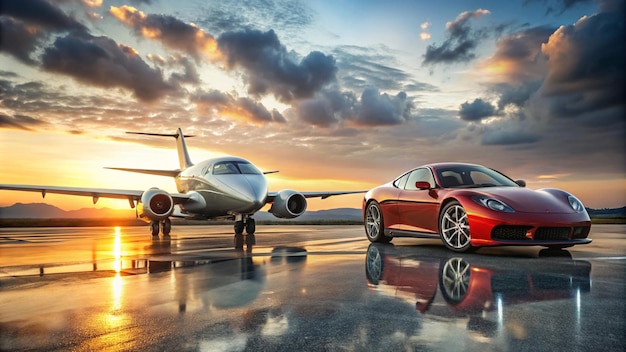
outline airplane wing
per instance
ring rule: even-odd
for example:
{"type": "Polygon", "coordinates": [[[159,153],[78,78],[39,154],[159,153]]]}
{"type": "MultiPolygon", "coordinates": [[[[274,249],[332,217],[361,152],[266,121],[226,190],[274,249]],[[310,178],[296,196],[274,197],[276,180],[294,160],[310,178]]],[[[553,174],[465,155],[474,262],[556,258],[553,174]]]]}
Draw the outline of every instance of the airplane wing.
{"type": "MultiPolygon", "coordinates": [[[[0,184],[0,189],[20,191],[40,192],[43,198],[48,193],[82,196],[88,196],[92,197],[95,204],[99,198],[105,198],[128,199],[131,204],[131,208],[135,206],[132,202],[140,200],[144,190],[138,190],[107,189],[91,188],[69,187],[31,185],[0,184]]],[[[173,199],[175,204],[183,203],[191,197],[187,194],[171,193],[173,199]]]]}
{"type": "MultiPolygon", "coordinates": [[[[365,193],[368,191],[341,191],[339,192],[299,192],[306,198],[318,198],[325,199],[332,196],[339,195],[365,193]]],[[[277,195],[277,192],[268,192],[267,203],[272,203],[277,195]]]]}

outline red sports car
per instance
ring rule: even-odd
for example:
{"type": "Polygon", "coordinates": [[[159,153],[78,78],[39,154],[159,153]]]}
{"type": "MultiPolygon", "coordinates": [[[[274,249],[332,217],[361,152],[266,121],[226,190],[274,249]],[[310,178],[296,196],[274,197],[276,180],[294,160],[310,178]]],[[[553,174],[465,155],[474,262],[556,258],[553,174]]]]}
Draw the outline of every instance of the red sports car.
{"type": "Polygon", "coordinates": [[[587,238],[592,224],[583,204],[574,196],[564,191],[556,189],[531,190],[526,188],[523,180],[514,181],[501,173],[483,166],[463,163],[437,163],[419,167],[402,175],[391,182],[372,189],[364,196],[363,209],[366,235],[371,242],[389,242],[394,237],[440,238],[447,248],[456,252],[467,252],[482,246],[537,245],[552,248],[563,248],[592,242],[587,238]]]}

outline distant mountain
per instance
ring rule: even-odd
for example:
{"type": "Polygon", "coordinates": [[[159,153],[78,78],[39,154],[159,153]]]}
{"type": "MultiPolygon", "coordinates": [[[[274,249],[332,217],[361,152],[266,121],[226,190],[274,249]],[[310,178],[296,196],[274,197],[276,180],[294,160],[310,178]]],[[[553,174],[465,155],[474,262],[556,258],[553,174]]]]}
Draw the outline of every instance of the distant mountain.
{"type": "Polygon", "coordinates": [[[594,209],[587,208],[587,211],[590,217],[600,217],[604,218],[617,217],[626,217],[626,205],[625,207],[617,208],[594,209]]]}
{"type": "Polygon", "coordinates": [[[85,219],[89,218],[93,219],[104,218],[135,218],[135,210],[131,209],[127,210],[123,210],[104,208],[85,208],[77,210],[67,211],[45,203],[31,203],[27,204],[17,203],[8,207],[0,207],[0,219],[85,219]]]}
{"type": "MultiPolygon", "coordinates": [[[[135,209],[122,210],[103,208],[85,208],[77,210],[67,211],[45,203],[31,203],[27,204],[17,203],[8,207],[0,207],[0,219],[91,219],[114,218],[135,218],[135,209]]],[[[274,217],[271,213],[264,211],[256,213],[254,218],[260,221],[289,221],[287,220],[306,221],[342,220],[349,221],[362,221],[361,209],[345,208],[339,208],[337,209],[314,211],[308,211],[301,216],[295,219],[281,219],[274,217]]]]}

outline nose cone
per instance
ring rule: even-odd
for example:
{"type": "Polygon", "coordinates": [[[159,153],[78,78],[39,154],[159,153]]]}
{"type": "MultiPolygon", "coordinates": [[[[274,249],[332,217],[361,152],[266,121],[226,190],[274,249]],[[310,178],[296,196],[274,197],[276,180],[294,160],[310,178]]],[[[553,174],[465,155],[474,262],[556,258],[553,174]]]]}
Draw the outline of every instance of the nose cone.
{"type": "Polygon", "coordinates": [[[268,190],[267,181],[263,175],[246,175],[239,174],[237,175],[225,175],[220,177],[220,181],[224,187],[223,190],[234,202],[232,211],[240,213],[251,213],[255,212],[264,206],[266,201],[268,190]]]}
{"type": "Polygon", "coordinates": [[[268,192],[268,187],[267,182],[264,176],[260,175],[242,175],[248,181],[248,187],[242,187],[242,193],[247,201],[249,202],[251,207],[255,209],[255,211],[261,208],[265,205],[268,192]]]}

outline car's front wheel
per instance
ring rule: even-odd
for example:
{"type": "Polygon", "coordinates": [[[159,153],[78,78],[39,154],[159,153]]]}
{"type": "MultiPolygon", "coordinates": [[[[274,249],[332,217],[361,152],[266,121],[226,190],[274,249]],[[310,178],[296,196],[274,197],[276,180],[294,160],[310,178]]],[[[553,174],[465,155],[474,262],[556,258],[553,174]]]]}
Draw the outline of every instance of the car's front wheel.
{"type": "Polygon", "coordinates": [[[392,237],[385,236],[384,231],[384,220],[382,211],[380,205],[375,201],[371,201],[367,206],[365,214],[365,229],[367,237],[371,242],[387,243],[391,241],[392,237]]]}
{"type": "Polygon", "coordinates": [[[474,249],[470,243],[471,237],[470,232],[470,228],[467,214],[463,207],[456,201],[452,201],[444,206],[439,218],[439,231],[442,241],[447,248],[456,252],[466,252],[474,249]]]}

